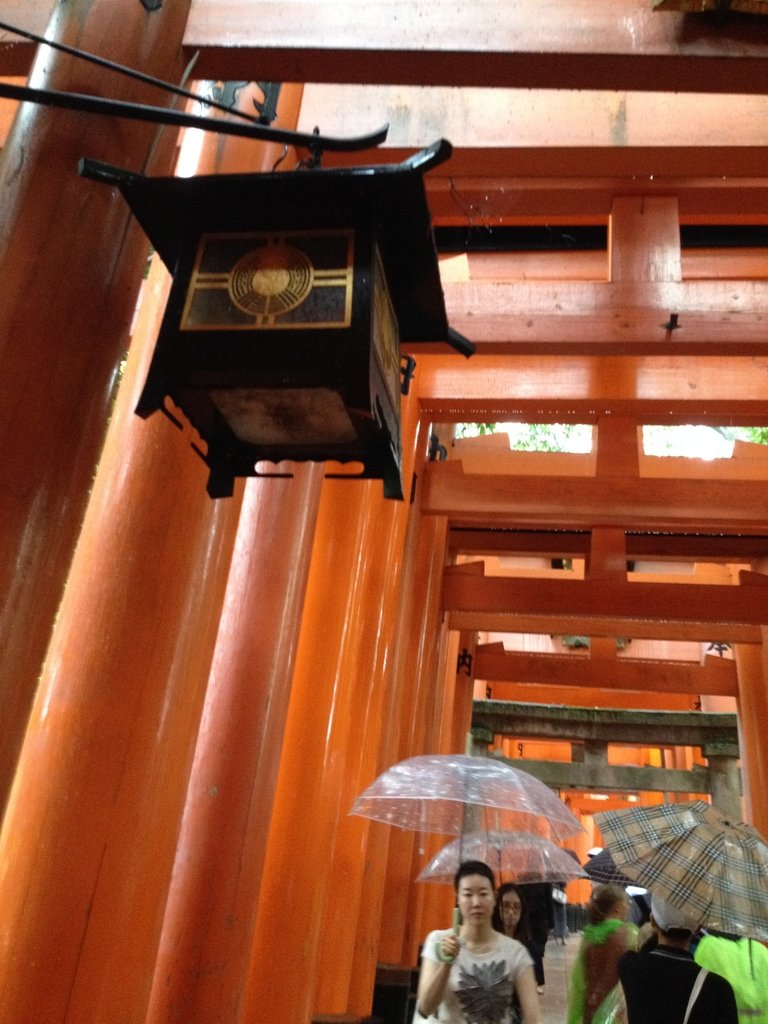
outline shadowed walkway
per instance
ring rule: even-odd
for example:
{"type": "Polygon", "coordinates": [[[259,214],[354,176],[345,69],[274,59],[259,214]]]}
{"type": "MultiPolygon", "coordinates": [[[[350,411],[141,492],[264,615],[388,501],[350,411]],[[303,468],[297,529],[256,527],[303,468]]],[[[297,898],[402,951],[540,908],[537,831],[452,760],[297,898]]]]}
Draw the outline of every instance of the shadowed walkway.
{"type": "Polygon", "coordinates": [[[558,944],[551,937],[547,942],[544,962],[545,976],[545,990],[541,997],[543,1024],[565,1024],[567,1015],[567,995],[570,971],[582,937],[578,933],[568,936],[566,946],[558,944]]]}

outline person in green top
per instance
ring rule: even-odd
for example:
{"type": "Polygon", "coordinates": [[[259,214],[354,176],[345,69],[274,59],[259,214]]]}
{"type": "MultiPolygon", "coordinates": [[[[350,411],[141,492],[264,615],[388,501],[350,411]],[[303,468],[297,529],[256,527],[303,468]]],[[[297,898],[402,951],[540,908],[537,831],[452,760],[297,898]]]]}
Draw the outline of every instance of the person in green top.
{"type": "Polygon", "coordinates": [[[636,948],[637,928],[626,920],[628,912],[628,896],[622,887],[610,884],[601,884],[594,887],[587,909],[587,924],[583,930],[581,943],[571,974],[568,1003],[568,1024],[611,1024],[623,1020],[623,1005],[617,967],[619,957],[629,949],[636,948]]]}
{"type": "Polygon", "coordinates": [[[694,959],[701,966],[726,978],[733,988],[739,1015],[740,1024],[768,1024],[768,947],[753,938],[708,931],[699,940],[695,948],[694,959]]]}

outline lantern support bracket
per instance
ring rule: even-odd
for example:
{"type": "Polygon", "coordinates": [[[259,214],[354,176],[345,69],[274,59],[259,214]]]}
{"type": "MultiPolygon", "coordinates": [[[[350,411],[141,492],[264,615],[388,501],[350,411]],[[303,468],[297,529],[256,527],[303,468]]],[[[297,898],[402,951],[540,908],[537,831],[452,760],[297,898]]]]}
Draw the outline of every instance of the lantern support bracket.
{"type": "Polygon", "coordinates": [[[95,65],[103,69],[112,71],[159,88],[183,98],[190,99],[250,121],[257,120],[245,112],[234,109],[227,103],[216,97],[204,98],[182,87],[92,53],[46,37],[27,29],[22,28],[0,21],[0,30],[7,31],[95,65]]]}
{"type": "Polygon", "coordinates": [[[276,128],[253,122],[245,124],[198,116],[165,108],[108,99],[81,94],[32,88],[3,82],[0,86],[0,97],[109,116],[182,127],[190,127],[212,132],[295,146],[312,150],[347,152],[362,150],[378,145],[387,138],[388,124],[367,135],[342,139],[276,128]]]}
{"type": "Polygon", "coordinates": [[[322,151],[358,151],[378,145],[387,138],[388,125],[372,133],[348,139],[338,139],[322,136],[317,132],[309,134],[273,128],[264,123],[264,110],[258,118],[212,99],[201,97],[189,90],[120,64],[16,26],[0,21],[0,30],[7,31],[118,73],[138,80],[184,98],[189,99],[235,116],[245,123],[230,122],[188,114],[170,109],[75,93],[34,88],[7,83],[0,83],[0,97],[85,112],[182,127],[191,127],[220,134],[228,134],[309,149],[316,164],[322,151]]]}

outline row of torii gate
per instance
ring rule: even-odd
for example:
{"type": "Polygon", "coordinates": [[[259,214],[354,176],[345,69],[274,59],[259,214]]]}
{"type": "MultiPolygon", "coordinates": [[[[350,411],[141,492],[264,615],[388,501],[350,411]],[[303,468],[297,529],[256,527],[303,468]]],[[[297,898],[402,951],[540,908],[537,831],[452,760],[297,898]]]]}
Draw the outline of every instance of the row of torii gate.
{"type": "MultiPolygon", "coordinates": [[[[441,598],[449,627],[456,631],[457,683],[475,694],[471,715],[474,748],[512,751],[512,762],[565,794],[658,792],[673,800],[707,795],[733,820],[743,820],[737,700],[761,651],[765,575],[756,571],[765,555],[765,539],[750,526],[740,534],[735,504],[727,515],[717,501],[728,492],[728,473],[742,476],[731,493],[737,498],[748,476],[760,495],[768,463],[758,445],[738,445],[732,459],[715,464],[686,459],[652,460],[642,454],[640,422],[607,417],[596,422],[594,451],[589,455],[512,452],[498,435],[454,442],[447,460],[428,465],[421,509],[449,516],[448,560],[441,598]],[[608,758],[609,744],[661,750],[658,764],[619,764],[608,758]],[[558,762],[524,755],[531,740],[570,743],[570,759],[558,762]],[[554,640],[566,634],[585,634],[587,650],[567,650],[554,640]],[[634,493],[626,508],[614,497],[634,493]]],[[[743,513],[760,517],[763,503],[757,500],[743,513]]]]}
{"type": "Polygon", "coordinates": [[[663,793],[668,800],[672,794],[710,794],[713,803],[735,822],[742,819],[740,772],[738,764],[739,752],[736,715],[724,713],[650,711],[621,709],[584,708],[476,699],[473,710],[473,746],[476,751],[486,750],[496,736],[511,736],[521,741],[517,745],[524,750],[524,739],[564,739],[572,744],[571,760],[562,762],[520,757],[505,760],[558,790],[566,799],[572,791],[614,792],[623,794],[653,791],[663,793]],[[689,769],[612,764],[608,760],[608,744],[627,744],[645,747],[699,747],[707,767],[695,765],[689,769]]]}

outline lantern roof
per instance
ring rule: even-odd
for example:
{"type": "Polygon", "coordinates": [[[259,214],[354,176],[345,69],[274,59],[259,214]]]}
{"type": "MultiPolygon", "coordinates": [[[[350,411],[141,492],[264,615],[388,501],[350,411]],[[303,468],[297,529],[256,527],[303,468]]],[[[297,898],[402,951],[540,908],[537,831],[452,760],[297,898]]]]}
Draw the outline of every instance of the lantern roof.
{"type": "MultiPolygon", "coordinates": [[[[464,351],[448,325],[431,220],[423,177],[424,172],[451,156],[451,143],[441,140],[401,163],[341,168],[310,168],[287,172],[206,175],[190,177],[149,177],[89,160],[81,161],[81,175],[117,185],[153,245],[172,275],[183,255],[196,246],[201,235],[209,232],[287,230],[338,227],[371,230],[379,247],[398,324],[401,344],[445,342],[464,351]]],[[[473,349],[471,343],[461,338],[465,348],[473,349]]]]}

